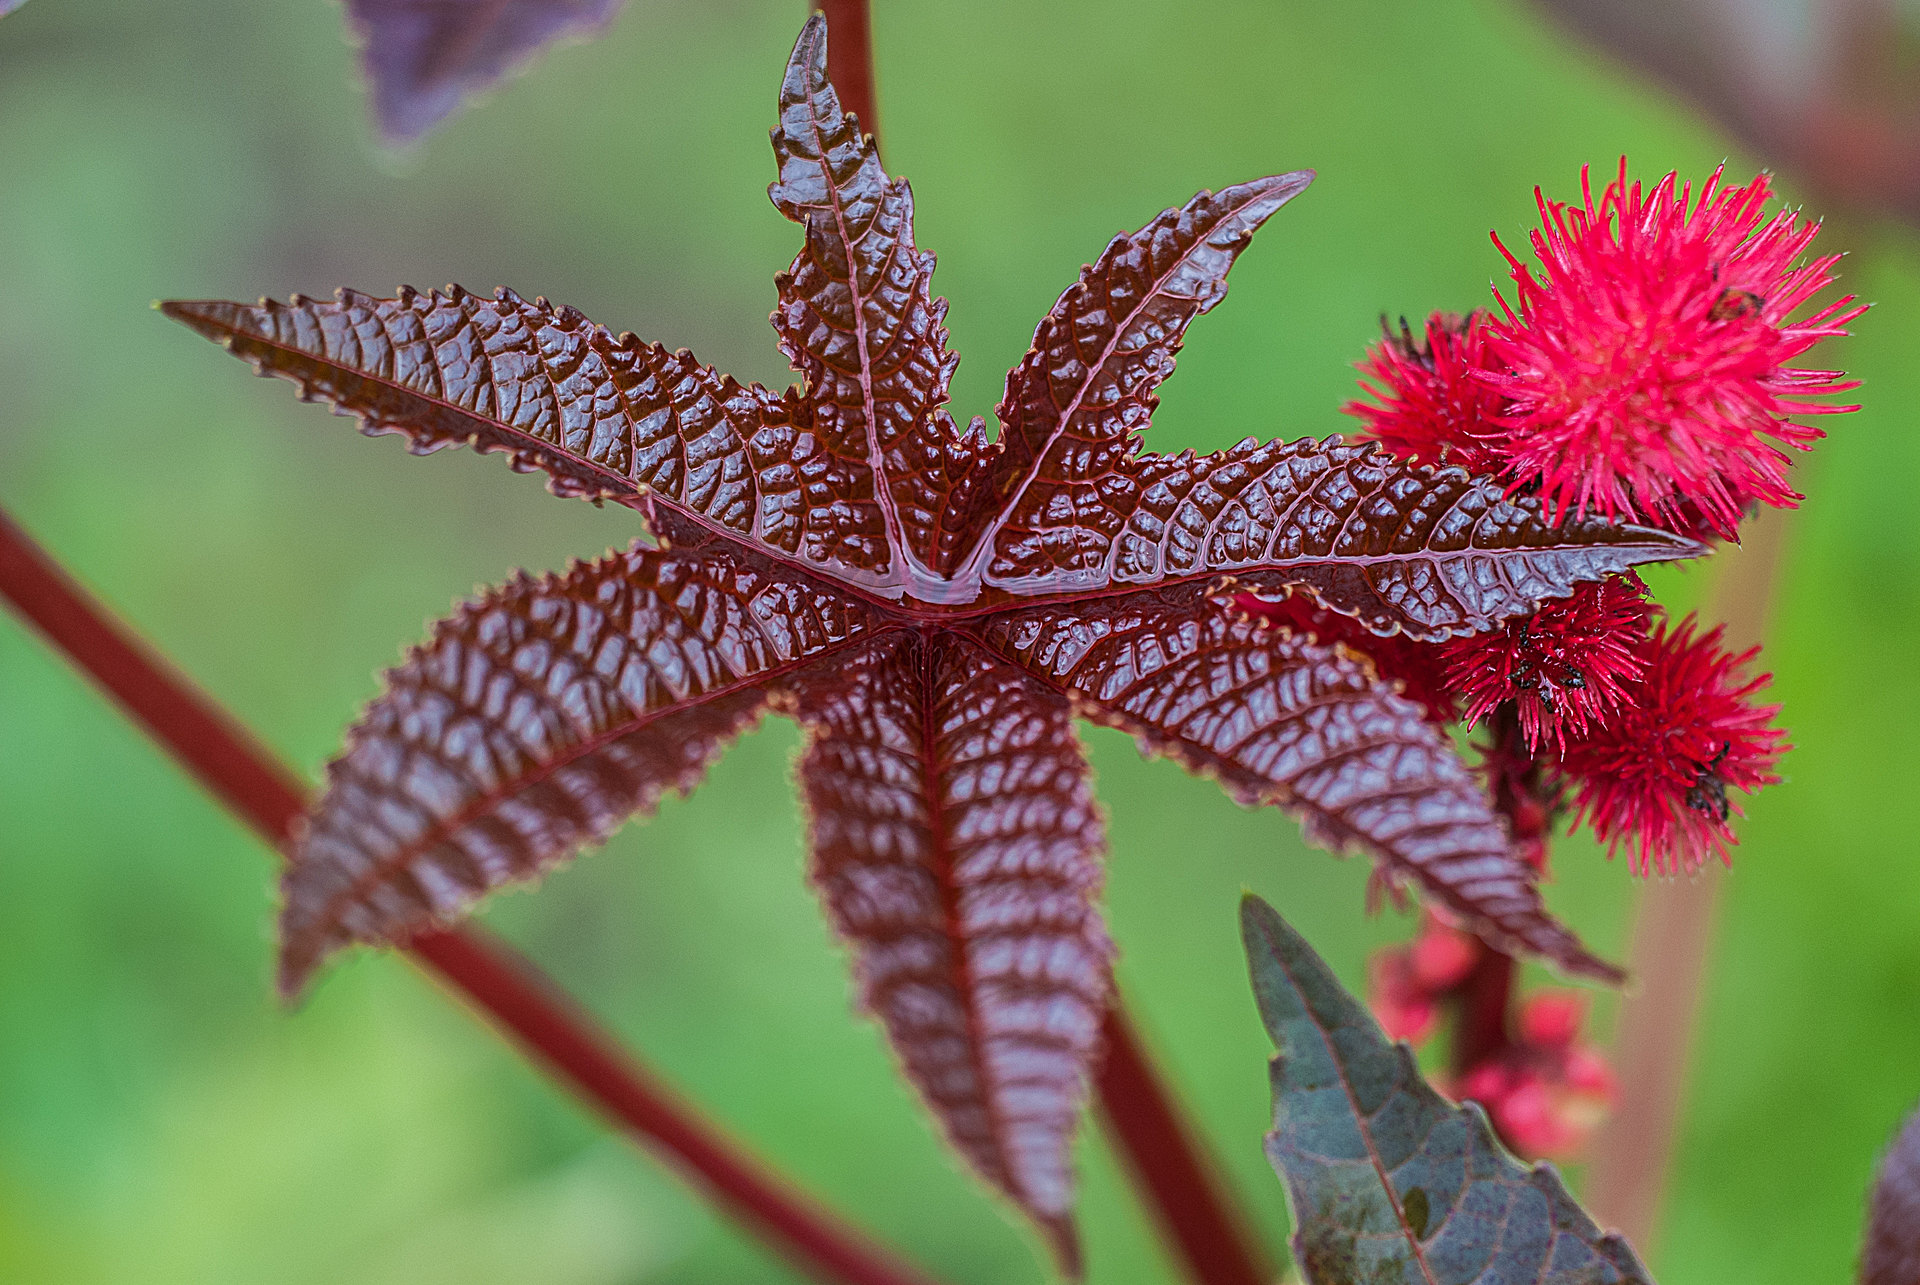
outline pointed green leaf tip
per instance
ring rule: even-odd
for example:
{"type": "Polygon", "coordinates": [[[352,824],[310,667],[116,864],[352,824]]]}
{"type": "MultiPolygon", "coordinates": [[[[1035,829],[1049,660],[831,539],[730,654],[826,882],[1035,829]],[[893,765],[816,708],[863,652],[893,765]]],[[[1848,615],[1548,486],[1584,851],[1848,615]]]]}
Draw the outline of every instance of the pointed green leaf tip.
{"type": "Polygon", "coordinates": [[[1343,989],[1326,963],[1267,903],[1249,894],[1242,902],[1241,922],[1255,996],[1278,1052],[1270,1064],[1276,1126],[1266,1139],[1267,1156],[1287,1187],[1295,1225],[1293,1248],[1300,1269],[1316,1285],[1652,1285],[1650,1277],[1624,1239],[1600,1232],[1549,1165],[1523,1166],[1497,1144],[1478,1106],[1453,1107],[1423,1080],[1407,1047],[1390,1044],[1367,1010],[1343,989]]]}

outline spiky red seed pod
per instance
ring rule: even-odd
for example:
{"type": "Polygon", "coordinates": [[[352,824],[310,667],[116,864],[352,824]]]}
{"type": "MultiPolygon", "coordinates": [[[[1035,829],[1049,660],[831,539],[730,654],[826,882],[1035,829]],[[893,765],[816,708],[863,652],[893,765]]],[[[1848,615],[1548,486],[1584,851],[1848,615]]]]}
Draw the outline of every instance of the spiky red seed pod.
{"type": "Polygon", "coordinates": [[[1562,770],[1578,782],[1577,813],[1614,852],[1626,844],[1636,873],[1694,871],[1713,853],[1730,862],[1729,847],[1735,840],[1728,818],[1743,814],[1727,795],[1730,789],[1749,793],[1779,779],[1773,770],[1788,747],[1783,731],[1771,725],[1780,706],[1759,704],[1755,699],[1772,675],[1746,676],[1758,647],[1734,656],[1721,648],[1719,627],[1700,635],[1691,616],[1675,628],[1661,618],[1640,654],[1645,668],[1631,701],[1566,745],[1559,759],[1562,770]]]}
{"type": "Polygon", "coordinates": [[[1513,701],[1528,753],[1562,745],[1568,735],[1580,735],[1590,723],[1602,719],[1627,700],[1627,685],[1640,674],[1637,652],[1646,639],[1650,612],[1643,583],[1631,575],[1579,586],[1569,597],[1545,603],[1538,611],[1489,632],[1442,644],[1447,686],[1466,702],[1466,720],[1471,727],[1507,701],[1513,701]]]}
{"type": "Polygon", "coordinates": [[[1375,400],[1349,402],[1342,410],[1364,421],[1362,433],[1402,458],[1421,463],[1455,465],[1477,473],[1499,473],[1507,460],[1491,446],[1505,432],[1495,420],[1505,399],[1473,373],[1486,367],[1486,313],[1467,314],[1434,313],[1425,324],[1423,337],[1416,338],[1403,317],[1397,336],[1382,318],[1383,337],[1359,364],[1363,390],[1375,400]]]}
{"type": "Polygon", "coordinates": [[[1787,364],[1864,312],[1850,296],[1795,322],[1791,315],[1833,280],[1834,255],[1799,263],[1820,229],[1784,209],[1766,216],[1771,187],[1765,173],[1743,186],[1726,186],[1718,169],[1697,192],[1670,173],[1649,191],[1627,183],[1625,161],[1596,203],[1587,170],[1582,172],[1583,207],[1536,198],[1543,226],[1530,235],[1542,276],[1493,238],[1512,268],[1514,302],[1495,292],[1505,315],[1489,321],[1481,380],[1508,404],[1494,416],[1504,434],[1505,476],[1522,486],[1538,486],[1553,511],[1592,510],[1731,537],[1750,503],[1792,507],[1801,497],[1787,484],[1785,447],[1803,449],[1823,434],[1795,418],[1858,409],[1806,400],[1856,387],[1837,372],[1792,368],[1787,364]]]}

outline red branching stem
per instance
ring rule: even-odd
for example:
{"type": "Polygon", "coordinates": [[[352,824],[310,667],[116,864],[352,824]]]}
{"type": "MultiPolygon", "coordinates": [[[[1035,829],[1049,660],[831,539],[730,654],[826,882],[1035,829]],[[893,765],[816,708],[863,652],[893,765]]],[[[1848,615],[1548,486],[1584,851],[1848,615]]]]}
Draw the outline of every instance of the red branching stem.
{"type": "Polygon", "coordinates": [[[1453,1070],[1456,1077],[1463,1077],[1472,1069],[1501,1055],[1511,1043],[1510,1020],[1516,971],[1513,957],[1490,947],[1482,951],[1460,988],[1452,1053],[1453,1070]]]}
{"type": "MultiPolygon", "coordinates": [[[[1526,749],[1516,709],[1509,703],[1488,716],[1490,739],[1486,762],[1489,790],[1496,809],[1507,818],[1515,847],[1537,869],[1544,869],[1551,814],[1549,801],[1542,797],[1541,770],[1526,749]]],[[[1502,1054],[1512,1042],[1511,1020],[1517,973],[1513,957],[1489,947],[1483,951],[1459,989],[1452,1058],[1455,1075],[1463,1078],[1469,1070],[1502,1054]]]]}
{"type": "Polygon", "coordinates": [[[1261,1247],[1229,1199],[1222,1178],[1160,1076],[1116,994],[1102,1029],[1105,1055],[1095,1083],[1107,1129],[1135,1185],[1154,1214],[1163,1235],[1198,1285],[1265,1285],[1276,1277],[1261,1247]]]}
{"type": "MultiPolygon", "coordinates": [[[[466,998],[534,1059],[641,1143],[674,1164],[691,1183],[804,1272],[833,1285],[935,1285],[934,1281],[770,1174],[622,1051],[532,966],[474,930],[426,933],[409,944],[411,957],[466,998]]],[[[304,792],[293,774],[222,710],[116,620],[0,511],[0,597],[100,686],[201,784],[277,849],[285,846],[294,821],[305,811],[304,792]]]]}
{"type": "Polygon", "coordinates": [[[828,27],[827,55],[829,78],[845,109],[857,117],[863,130],[878,140],[879,134],[868,0],[818,0],[817,6],[826,16],[828,27]]]}

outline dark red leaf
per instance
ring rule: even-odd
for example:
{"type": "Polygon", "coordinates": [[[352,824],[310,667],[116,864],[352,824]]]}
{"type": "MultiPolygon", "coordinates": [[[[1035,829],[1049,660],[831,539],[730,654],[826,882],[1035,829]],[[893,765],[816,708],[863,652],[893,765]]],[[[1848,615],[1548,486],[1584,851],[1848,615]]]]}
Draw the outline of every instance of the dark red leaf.
{"type": "Polygon", "coordinates": [[[857,606],[712,548],[663,553],[636,547],[547,579],[516,578],[437,626],[432,639],[387,676],[387,689],[355,727],[284,878],[281,985],[295,994],[325,955],[350,942],[393,942],[464,914],[480,896],[504,883],[534,878],[584,845],[599,842],[631,814],[650,809],[663,790],[690,790],[729,739],[759,718],[779,677],[867,631],[873,623],[857,606]]]}
{"type": "Polygon", "coordinates": [[[1056,513],[1099,506],[1102,478],[1127,468],[1158,405],[1157,387],[1172,373],[1187,325],[1225,297],[1228,270],[1262,223],[1312,182],[1312,171],[1300,171],[1196,195],[1183,208],[1165,211],[1137,233],[1117,237],[1040,322],[1027,355],[1010,374],[998,412],[1003,428],[998,449],[971,502],[992,506],[988,512],[960,514],[952,522],[970,536],[981,523],[1030,531],[1047,524],[1056,513]]]}
{"type": "Polygon", "coordinates": [[[1109,992],[1110,943],[1093,901],[1101,881],[1102,827],[1067,700],[967,642],[907,635],[874,643],[857,660],[805,675],[796,686],[799,717],[810,733],[799,776],[811,811],[812,875],[838,928],[853,945],[863,1002],[882,1020],[905,1068],[954,1144],[980,1174],[1024,1209],[1047,1233],[1069,1274],[1078,1275],[1070,1149],[1109,992]]]}
{"type": "Polygon", "coordinates": [[[827,457],[844,462],[848,476],[885,478],[868,497],[849,503],[846,519],[871,540],[876,527],[902,566],[877,542],[865,545],[877,584],[903,586],[915,596],[938,601],[942,588],[926,568],[934,555],[935,531],[952,493],[985,441],[978,435],[963,439],[941,407],[959,357],[946,351],[945,301],[932,298],[929,286],[935,257],[914,247],[912,194],[906,182],[885,175],[873,141],[843,109],[826,75],[826,19],[815,14],[794,49],[782,84],[779,126],[772,135],[781,175],[768,194],[784,215],[806,228],[805,243],[788,272],[776,277],[781,304],[772,317],[783,351],[803,378],[803,398],[813,409],[813,424],[827,457]]]}
{"type": "Polygon", "coordinates": [[[1862,1285],[1920,1285],[1920,1111],[1909,1116],[1882,1159],[1870,1199],[1866,1235],[1862,1250],[1860,1277],[1862,1285]]]}
{"type": "Polygon", "coordinates": [[[820,449],[807,404],[720,376],[685,353],[614,336],[576,311],[502,290],[487,300],[453,286],[446,295],[407,290],[387,301],[343,289],[334,303],[295,296],[291,303],[169,302],[162,309],[268,373],[290,379],[308,400],[323,400],[359,418],[369,434],[402,433],[418,455],[459,443],[506,454],[518,471],[545,470],[556,494],[619,501],[652,513],[662,509],[781,557],[834,569],[857,581],[886,552],[864,461],[840,461],[820,449]]]}
{"type": "Polygon", "coordinates": [[[417,138],[458,108],[466,97],[489,88],[556,38],[591,35],[611,19],[621,0],[347,0],[348,19],[363,43],[362,60],[380,130],[389,142],[400,143],[417,138]]]}
{"type": "Polygon", "coordinates": [[[1530,870],[1512,851],[1507,830],[1443,732],[1353,653],[1179,598],[1144,595],[1121,603],[1043,608],[996,618],[984,634],[989,645],[1046,681],[1069,688],[1083,716],[1133,733],[1145,752],[1165,754],[1193,771],[1215,777],[1234,798],[1249,806],[1273,804],[1299,817],[1309,839],[1337,851],[1358,847],[1372,855],[1391,879],[1411,878],[1497,945],[1512,952],[1538,954],[1573,972],[1617,983],[1621,971],[1593,956],[1545,910],[1530,870]]]}
{"type": "Polygon", "coordinates": [[[1683,536],[1586,517],[1550,526],[1532,497],[1505,498],[1501,484],[1454,469],[1435,469],[1402,461],[1369,444],[1345,445],[1338,438],[1241,445],[1214,455],[1149,455],[1121,460],[1071,502],[1060,495],[1035,525],[1012,521],[998,532],[986,583],[1025,596],[1069,596],[1117,588],[1211,579],[1226,571],[1253,589],[1307,588],[1323,604],[1384,635],[1399,631],[1427,641],[1478,632],[1571,591],[1575,585],[1638,565],[1698,556],[1704,548],[1683,536]]]}

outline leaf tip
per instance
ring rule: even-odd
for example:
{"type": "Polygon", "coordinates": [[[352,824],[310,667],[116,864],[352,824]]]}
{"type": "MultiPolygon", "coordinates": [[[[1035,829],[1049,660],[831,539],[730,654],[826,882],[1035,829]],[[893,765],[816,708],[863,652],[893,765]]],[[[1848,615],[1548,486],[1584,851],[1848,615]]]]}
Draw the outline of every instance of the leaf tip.
{"type": "Polygon", "coordinates": [[[158,300],[154,306],[162,315],[187,326],[205,338],[219,342],[229,337],[230,328],[222,324],[218,315],[221,309],[232,310],[235,305],[203,300],[158,300]]]}
{"type": "Polygon", "coordinates": [[[1069,1215],[1037,1217],[1038,1227],[1046,1241],[1061,1275],[1070,1282],[1081,1282],[1085,1276],[1084,1257],[1077,1230],[1069,1215]]]}
{"type": "Polygon", "coordinates": [[[293,939],[284,939],[276,966],[275,989],[282,1004],[291,1007],[299,1001],[311,980],[320,960],[313,951],[301,948],[293,939]]]}

